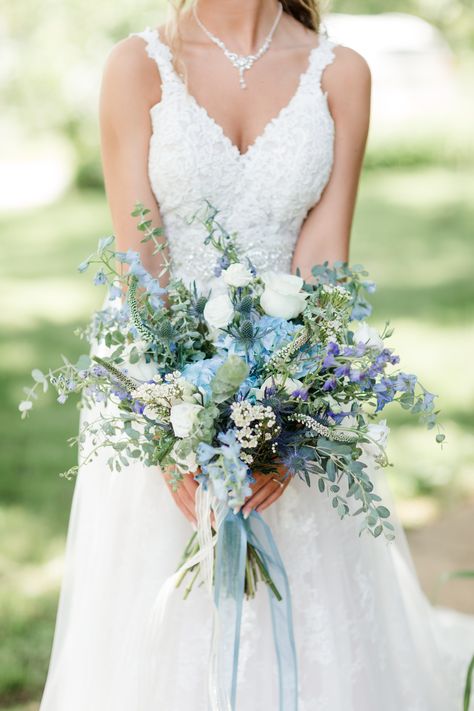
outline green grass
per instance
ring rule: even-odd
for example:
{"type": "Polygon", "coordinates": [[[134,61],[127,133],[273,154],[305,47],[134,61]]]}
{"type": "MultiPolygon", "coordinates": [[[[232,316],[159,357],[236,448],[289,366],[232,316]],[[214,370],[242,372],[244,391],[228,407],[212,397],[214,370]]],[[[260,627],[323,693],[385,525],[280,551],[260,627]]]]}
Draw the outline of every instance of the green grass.
{"type": "MultiPolygon", "coordinates": [[[[57,475],[75,462],[75,452],[67,447],[66,438],[76,433],[78,413],[73,405],[57,406],[49,394],[23,424],[16,409],[32,368],[54,366],[61,352],[75,358],[85,347],[72,333],[77,324],[84,323],[101,298],[101,292],[92,286],[88,275],[78,275],[76,265],[93,249],[98,238],[110,232],[108,211],[102,194],[72,192],[55,205],[16,215],[0,216],[3,255],[0,284],[2,339],[0,343],[0,394],[3,405],[0,422],[3,439],[0,487],[0,642],[0,707],[18,711],[33,711],[35,705],[20,705],[39,698],[47,669],[57,601],[60,566],[73,486],[57,475]]],[[[421,170],[369,171],[363,176],[354,228],[352,262],[364,263],[379,286],[373,298],[375,323],[381,324],[389,318],[396,328],[393,343],[401,354],[404,368],[419,373],[427,387],[439,393],[448,443],[442,452],[434,443],[432,434],[412,424],[399,412],[392,412],[393,435],[389,451],[396,466],[390,477],[399,497],[423,494],[439,498],[446,505],[453,504],[468,490],[474,468],[473,415],[474,379],[469,365],[474,344],[472,323],[474,296],[472,233],[474,208],[469,190],[474,178],[474,169],[425,168],[421,170]]]]}

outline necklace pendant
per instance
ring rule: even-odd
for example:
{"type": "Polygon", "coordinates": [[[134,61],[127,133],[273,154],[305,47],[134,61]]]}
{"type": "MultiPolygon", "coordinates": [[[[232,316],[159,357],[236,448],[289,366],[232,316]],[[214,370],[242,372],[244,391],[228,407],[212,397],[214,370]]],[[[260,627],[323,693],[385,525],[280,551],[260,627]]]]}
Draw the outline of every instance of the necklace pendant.
{"type": "Polygon", "coordinates": [[[210,32],[203,24],[197,16],[195,2],[192,7],[192,12],[197,23],[212,42],[221,48],[225,55],[239,72],[239,77],[240,87],[243,89],[247,88],[244,77],[244,71],[250,69],[253,65],[269,48],[275,30],[281,17],[283,10],[282,2],[278,2],[279,7],[276,17],[270,30],[264,42],[258,51],[254,54],[243,56],[231,51],[225,46],[224,42],[210,32]]]}

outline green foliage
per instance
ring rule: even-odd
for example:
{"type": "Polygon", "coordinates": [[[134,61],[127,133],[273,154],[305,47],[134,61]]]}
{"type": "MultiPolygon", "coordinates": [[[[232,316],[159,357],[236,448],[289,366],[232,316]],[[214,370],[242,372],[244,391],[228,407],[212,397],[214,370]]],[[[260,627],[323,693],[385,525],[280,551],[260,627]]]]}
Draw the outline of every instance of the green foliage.
{"type": "Polygon", "coordinates": [[[249,371],[248,367],[242,359],[237,356],[230,356],[217,370],[214,378],[211,384],[212,391],[215,402],[219,403],[223,402],[234,395],[243,381],[247,376],[249,371]]]}

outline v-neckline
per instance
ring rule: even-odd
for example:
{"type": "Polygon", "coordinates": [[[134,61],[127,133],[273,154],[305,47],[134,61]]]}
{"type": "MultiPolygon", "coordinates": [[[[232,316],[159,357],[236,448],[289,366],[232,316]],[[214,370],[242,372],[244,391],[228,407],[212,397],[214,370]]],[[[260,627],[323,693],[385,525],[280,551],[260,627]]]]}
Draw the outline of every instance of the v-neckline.
{"type": "Polygon", "coordinates": [[[167,55],[170,65],[170,70],[174,78],[181,87],[186,98],[193,105],[196,110],[200,112],[219,134],[222,140],[234,154],[237,160],[243,161],[248,158],[261,142],[266,138],[272,127],[278,124],[286,113],[290,111],[300,94],[306,78],[310,74],[315,57],[322,48],[324,43],[325,36],[320,34],[318,44],[310,49],[308,53],[306,69],[299,76],[297,86],[294,92],[287,103],[271,118],[267,121],[262,130],[248,146],[244,153],[225,132],[221,124],[217,122],[204,106],[198,102],[194,95],[190,93],[181,77],[176,71],[173,65],[173,55],[170,46],[162,41],[157,27],[149,28],[154,32],[157,43],[163,47],[167,55]]]}

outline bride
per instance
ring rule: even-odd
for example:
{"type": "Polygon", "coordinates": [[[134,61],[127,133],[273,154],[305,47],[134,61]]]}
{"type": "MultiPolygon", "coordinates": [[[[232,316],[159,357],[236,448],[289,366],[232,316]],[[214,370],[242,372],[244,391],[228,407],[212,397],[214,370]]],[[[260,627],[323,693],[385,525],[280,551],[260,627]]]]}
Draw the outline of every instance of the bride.
{"type": "MultiPolygon", "coordinates": [[[[105,64],[100,105],[102,156],[107,196],[119,249],[139,250],[147,269],[157,275],[162,267],[148,246],[141,244],[131,211],[137,200],[150,208],[154,226],[163,225],[173,274],[208,290],[212,285],[214,259],[204,247],[199,225],[186,221],[205,197],[217,208],[227,229],[238,232],[240,250],[261,270],[300,271],[309,279],[312,264],[348,259],[350,232],[369,124],[370,72],[363,57],[346,47],[337,45],[322,31],[317,0],[200,0],[189,7],[181,0],[171,22],[130,34],[113,48],[105,64]]],[[[419,587],[401,527],[392,545],[368,536],[359,538],[353,519],[338,520],[322,495],[308,492],[305,482],[258,476],[243,510],[258,509],[271,527],[288,573],[292,596],[298,670],[298,700],[290,708],[280,703],[270,617],[265,590],[244,603],[236,710],[258,711],[460,711],[466,666],[474,649],[474,623],[467,617],[431,608],[419,587]]],[[[108,471],[106,453],[79,469],[70,519],[65,567],[51,662],[40,711],[204,711],[208,710],[207,671],[212,618],[211,603],[203,588],[196,587],[185,602],[180,591],[173,595],[159,630],[152,627],[150,614],[160,590],[174,569],[195,522],[195,480],[190,473],[175,494],[170,489],[165,472],[135,464],[118,473],[108,471]]],[[[376,472],[377,482],[383,487],[382,472],[376,472]]]]}

